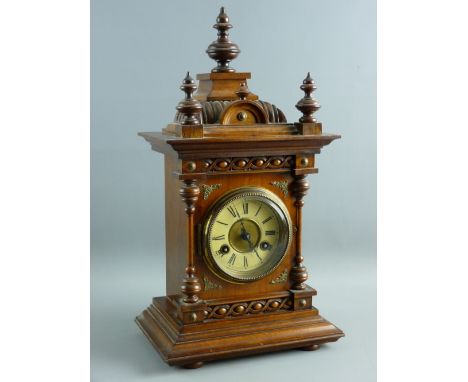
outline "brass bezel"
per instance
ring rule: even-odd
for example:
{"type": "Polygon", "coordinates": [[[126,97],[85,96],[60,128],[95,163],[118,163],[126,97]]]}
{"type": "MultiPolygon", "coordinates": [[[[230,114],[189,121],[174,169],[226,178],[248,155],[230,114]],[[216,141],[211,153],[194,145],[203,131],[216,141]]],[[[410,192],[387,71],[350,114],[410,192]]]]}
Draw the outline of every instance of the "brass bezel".
{"type": "Polygon", "coordinates": [[[209,211],[203,226],[202,251],[205,261],[211,271],[220,278],[227,281],[241,284],[251,282],[258,281],[274,271],[280,264],[291,246],[292,236],[292,224],[288,209],[281,199],[277,197],[274,193],[266,189],[258,187],[247,186],[232,190],[221,196],[213,205],[209,211]],[[209,233],[214,222],[220,211],[228,204],[235,200],[245,197],[256,198],[268,204],[274,211],[277,215],[282,225],[286,227],[278,241],[286,244],[278,248],[276,253],[264,264],[260,267],[248,272],[232,271],[229,273],[219,267],[213,258],[209,243],[209,233]]]}

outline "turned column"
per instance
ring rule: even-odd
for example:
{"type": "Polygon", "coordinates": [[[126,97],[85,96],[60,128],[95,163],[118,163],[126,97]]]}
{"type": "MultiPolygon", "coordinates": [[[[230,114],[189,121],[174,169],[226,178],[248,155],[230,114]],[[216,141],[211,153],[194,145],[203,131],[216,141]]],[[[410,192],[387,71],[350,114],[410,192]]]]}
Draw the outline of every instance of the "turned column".
{"type": "Polygon", "coordinates": [[[197,295],[201,290],[201,284],[196,274],[196,270],[194,264],[195,240],[194,233],[194,222],[193,224],[196,203],[201,192],[196,180],[192,179],[183,180],[183,184],[179,192],[183,202],[186,204],[185,211],[187,215],[187,236],[188,240],[187,259],[186,275],[181,286],[181,290],[185,297],[183,301],[190,304],[195,303],[200,300],[197,295]]]}
{"type": "Polygon", "coordinates": [[[294,258],[295,264],[291,270],[291,279],[293,283],[292,289],[299,290],[304,290],[307,286],[303,283],[308,279],[307,269],[303,266],[302,247],[302,208],[304,204],[303,199],[309,189],[309,185],[306,179],[306,175],[296,175],[292,185],[292,190],[296,200],[294,204],[296,208],[296,225],[297,229],[296,234],[296,253],[294,258]]]}

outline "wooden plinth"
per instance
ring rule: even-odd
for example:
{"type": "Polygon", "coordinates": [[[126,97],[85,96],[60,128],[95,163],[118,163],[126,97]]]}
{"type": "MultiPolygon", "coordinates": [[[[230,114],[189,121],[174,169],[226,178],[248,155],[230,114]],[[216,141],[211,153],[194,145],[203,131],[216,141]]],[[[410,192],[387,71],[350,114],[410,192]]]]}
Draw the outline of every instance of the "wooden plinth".
{"type": "Polygon", "coordinates": [[[258,314],[236,318],[208,320],[204,322],[187,325],[183,325],[177,318],[176,310],[166,297],[158,297],[153,299],[153,303],[136,318],[136,322],[151,343],[160,354],[164,361],[170,365],[177,365],[189,368],[194,368],[202,366],[203,362],[252,354],[299,348],[310,350],[316,350],[321,343],[333,342],[345,335],[342,331],[319,315],[316,308],[298,311],[288,311],[263,314],[260,320],[258,314]]]}

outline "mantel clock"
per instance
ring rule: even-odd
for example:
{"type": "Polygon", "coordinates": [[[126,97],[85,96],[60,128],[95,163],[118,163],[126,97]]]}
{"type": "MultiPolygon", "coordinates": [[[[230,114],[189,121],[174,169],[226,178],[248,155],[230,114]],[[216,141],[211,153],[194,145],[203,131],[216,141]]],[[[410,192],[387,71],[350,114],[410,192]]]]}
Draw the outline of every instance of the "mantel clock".
{"type": "Polygon", "coordinates": [[[230,39],[227,31],[232,27],[223,7],[214,26],[218,31],[218,39],[210,44],[206,52],[218,64],[209,73],[197,75],[198,84],[187,74],[180,87],[186,96],[177,106],[176,119],[160,132],[138,133],[151,144],[152,149],[164,154],[165,166],[166,286],[166,296],[153,298],[151,305],[136,318],[136,322],[166,363],[191,368],[201,367],[205,361],[294,348],[314,350],[324,343],[335,341],[344,335],[342,331],[321,316],[312,303],[316,291],[305,283],[309,275],[303,263],[302,235],[302,209],[309,186],[305,176],[318,172],[314,159],[324,146],[341,136],[322,133],[322,126],[313,115],[321,107],[311,94],[317,88],[308,73],[300,87],[305,95],[295,105],[302,115],[297,123],[287,123],[284,113],[276,106],[263,100],[249,90],[247,83],[251,73],[235,71],[229,64],[241,51],[230,39]]]}

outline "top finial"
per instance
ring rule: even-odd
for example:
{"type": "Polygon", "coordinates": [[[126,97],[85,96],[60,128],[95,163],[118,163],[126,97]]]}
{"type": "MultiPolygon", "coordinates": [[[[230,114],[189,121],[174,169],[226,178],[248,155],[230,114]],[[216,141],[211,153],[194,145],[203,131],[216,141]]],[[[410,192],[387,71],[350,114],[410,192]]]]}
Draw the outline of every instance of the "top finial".
{"type": "MultiPolygon", "coordinates": [[[[221,23],[229,23],[229,18],[227,14],[225,12],[224,7],[225,6],[221,7],[220,12],[216,20],[218,24],[221,23]]],[[[230,27],[232,27],[231,25],[230,27]]]]}
{"type": "Polygon", "coordinates": [[[232,26],[229,22],[229,17],[225,12],[224,7],[221,7],[220,12],[216,20],[217,23],[212,27],[218,30],[218,39],[210,44],[206,51],[210,58],[214,59],[218,63],[217,67],[213,68],[211,72],[233,72],[236,70],[228,66],[231,61],[236,58],[240,52],[239,47],[234,43],[230,41],[228,30],[232,28],[232,26]]]}

